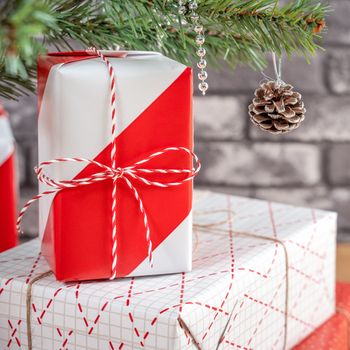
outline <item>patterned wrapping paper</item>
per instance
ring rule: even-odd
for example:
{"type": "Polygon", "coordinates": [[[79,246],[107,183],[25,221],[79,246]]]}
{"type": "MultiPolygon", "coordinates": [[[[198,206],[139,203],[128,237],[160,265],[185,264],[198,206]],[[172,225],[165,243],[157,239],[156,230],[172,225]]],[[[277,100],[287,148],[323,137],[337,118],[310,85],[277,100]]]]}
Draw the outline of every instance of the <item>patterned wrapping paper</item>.
{"type": "Polygon", "coordinates": [[[70,283],[64,284],[55,280],[52,275],[36,279],[49,268],[39,253],[39,241],[33,241],[0,255],[0,348],[28,349],[27,327],[31,329],[32,350],[60,349],[99,350],[131,349],[174,350],[252,349],[265,350],[291,348],[308,335],[333,314],[335,310],[334,299],[336,217],[334,213],[206,192],[197,192],[194,207],[194,219],[195,223],[193,272],[187,273],[148,277],[125,278],[113,281],[70,283]],[[27,304],[30,311],[31,325],[27,324],[27,304]],[[28,287],[32,288],[31,297],[27,303],[28,293],[28,287]]]}
{"type": "Polygon", "coordinates": [[[337,313],[328,320],[308,337],[294,348],[293,350],[348,350],[350,347],[350,333],[349,335],[350,327],[350,284],[337,282],[336,293],[337,313]]]}
{"type": "Polygon", "coordinates": [[[0,252],[15,246],[17,242],[16,219],[16,189],[17,185],[15,175],[15,144],[6,111],[2,107],[0,103],[0,252]]]}

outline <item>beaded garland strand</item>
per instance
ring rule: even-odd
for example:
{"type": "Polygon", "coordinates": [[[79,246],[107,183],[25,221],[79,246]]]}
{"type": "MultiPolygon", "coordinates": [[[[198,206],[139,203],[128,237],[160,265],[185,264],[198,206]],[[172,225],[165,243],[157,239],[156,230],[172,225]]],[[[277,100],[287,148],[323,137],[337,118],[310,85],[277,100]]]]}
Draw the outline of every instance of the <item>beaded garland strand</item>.
{"type": "Polygon", "coordinates": [[[204,96],[209,87],[208,83],[206,81],[208,77],[208,74],[206,70],[207,65],[207,61],[205,60],[206,50],[203,46],[205,42],[205,37],[203,25],[201,23],[200,18],[196,10],[198,9],[198,5],[197,1],[193,0],[178,0],[178,4],[179,6],[178,10],[179,14],[183,16],[187,11],[190,11],[190,17],[192,22],[193,28],[196,34],[196,38],[195,39],[198,46],[196,53],[199,58],[197,65],[199,69],[198,78],[201,81],[198,85],[199,90],[200,90],[204,96]]]}

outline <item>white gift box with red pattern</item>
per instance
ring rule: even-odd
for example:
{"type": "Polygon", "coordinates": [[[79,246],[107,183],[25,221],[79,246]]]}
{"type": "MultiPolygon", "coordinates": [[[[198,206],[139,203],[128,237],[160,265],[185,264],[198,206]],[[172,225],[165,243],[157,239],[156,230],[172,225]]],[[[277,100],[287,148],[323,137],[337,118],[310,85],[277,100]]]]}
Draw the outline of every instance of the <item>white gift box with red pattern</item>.
{"type": "Polygon", "coordinates": [[[192,272],[157,276],[123,278],[112,281],[63,283],[56,280],[53,275],[46,275],[50,268],[39,253],[40,243],[36,240],[0,255],[0,348],[42,350],[52,349],[101,350],[131,349],[172,350],[255,349],[259,350],[290,349],[308,335],[335,312],[335,263],[336,213],[200,191],[194,202],[194,255],[192,272]]]}
{"type": "MultiPolygon", "coordinates": [[[[183,180],[182,174],[162,174],[161,170],[192,168],[192,158],[187,152],[166,152],[139,166],[144,182],[140,181],[140,176],[135,179],[127,168],[164,149],[175,147],[185,148],[191,151],[193,144],[192,117],[192,72],[190,68],[156,53],[145,52],[105,53],[111,65],[107,67],[102,59],[86,52],[69,52],[52,54],[40,57],[38,62],[39,128],[39,161],[43,162],[58,158],[82,158],[99,162],[102,166],[84,162],[51,165],[46,174],[53,179],[68,181],[80,179],[100,173],[104,165],[111,167],[111,150],[110,85],[116,88],[115,100],[116,104],[116,165],[124,168],[117,174],[116,207],[112,201],[112,180],[96,182],[87,186],[65,189],[40,198],[40,235],[42,239],[42,251],[58,280],[70,281],[108,278],[112,276],[111,266],[116,267],[117,277],[190,271],[191,267],[192,203],[192,180],[178,186],[160,187],[164,184],[183,180]],[[111,226],[112,215],[116,215],[116,235],[111,226]],[[146,181],[161,183],[158,187],[147,186],[146,181]],[[149,264],[150,252],[153,253],[153,268],[149,264]],[[151,169],[159,169],[158,173],[147,173],[151,169]],[[110,81],[112,74],[116,80],[110,81]]],[[[40,183],[40,191],[53,190],[45,183],[40,183]]]]}
{"type": "Polygon", "coordinates": [[[17,234],[15,222],[16,222],[16,192],[15,163],[15,144],[6,112],[0,104],[0,252],[16,245],[17,239],[17,234]]]}

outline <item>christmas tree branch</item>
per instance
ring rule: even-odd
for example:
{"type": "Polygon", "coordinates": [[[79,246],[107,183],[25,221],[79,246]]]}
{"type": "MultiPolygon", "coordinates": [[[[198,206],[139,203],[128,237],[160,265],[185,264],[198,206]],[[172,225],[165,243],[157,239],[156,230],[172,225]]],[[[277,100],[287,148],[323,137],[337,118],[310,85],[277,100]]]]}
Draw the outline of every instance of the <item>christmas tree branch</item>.
{"type": "MultiPolygon", "coordinates": [[[[96,1],[80,0],[5,0],[0,5],[0,97],[15,98],[26,89],[32,90],[33,84],[29,81],[33,78],[36,56],[46,50],[47,44],[62,49],[70,49],[70,42],[79,43],[82,47],[93,46],[101,48],[113,48],[117,46],[127,49],[160,51],[173,58],[189,64],[196,58],[196,45],[189,11],[183,15],[178,15],[178,2],[174,0],[104,0],[96,1]]],[[[319,48],[318,43],[319,35],[325,24],[325,14],[328,8],[317,1],[311,0],[301,0],[293,1],[288,5],[282,6],[275,0],[198,0],[199,6],[197,11],[206,31],[206,40],[207,58],[213,64],[219,65],[224,58],[232,67],[242,63],[248,64],[255,68],[262,69],[266,63],[265,56],[267,52],[285,53],[289,55],[295,53],[304,55],[307,59],[319,48]]]]}

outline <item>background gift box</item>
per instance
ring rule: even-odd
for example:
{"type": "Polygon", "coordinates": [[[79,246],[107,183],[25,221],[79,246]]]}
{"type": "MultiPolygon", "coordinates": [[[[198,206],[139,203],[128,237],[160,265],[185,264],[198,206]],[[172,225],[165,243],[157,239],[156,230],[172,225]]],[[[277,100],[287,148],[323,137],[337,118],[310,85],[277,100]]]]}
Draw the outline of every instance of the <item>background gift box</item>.
{"type": "Polygon", "coordinates": [[[17,190],[17,186],[15,170],[15,144],[6,112],[0,104],[0,252],[10,248],[16,245],[17,241],[16,219],[17,211],[16,205],[17,201],[16,194],[17,190]]]}

